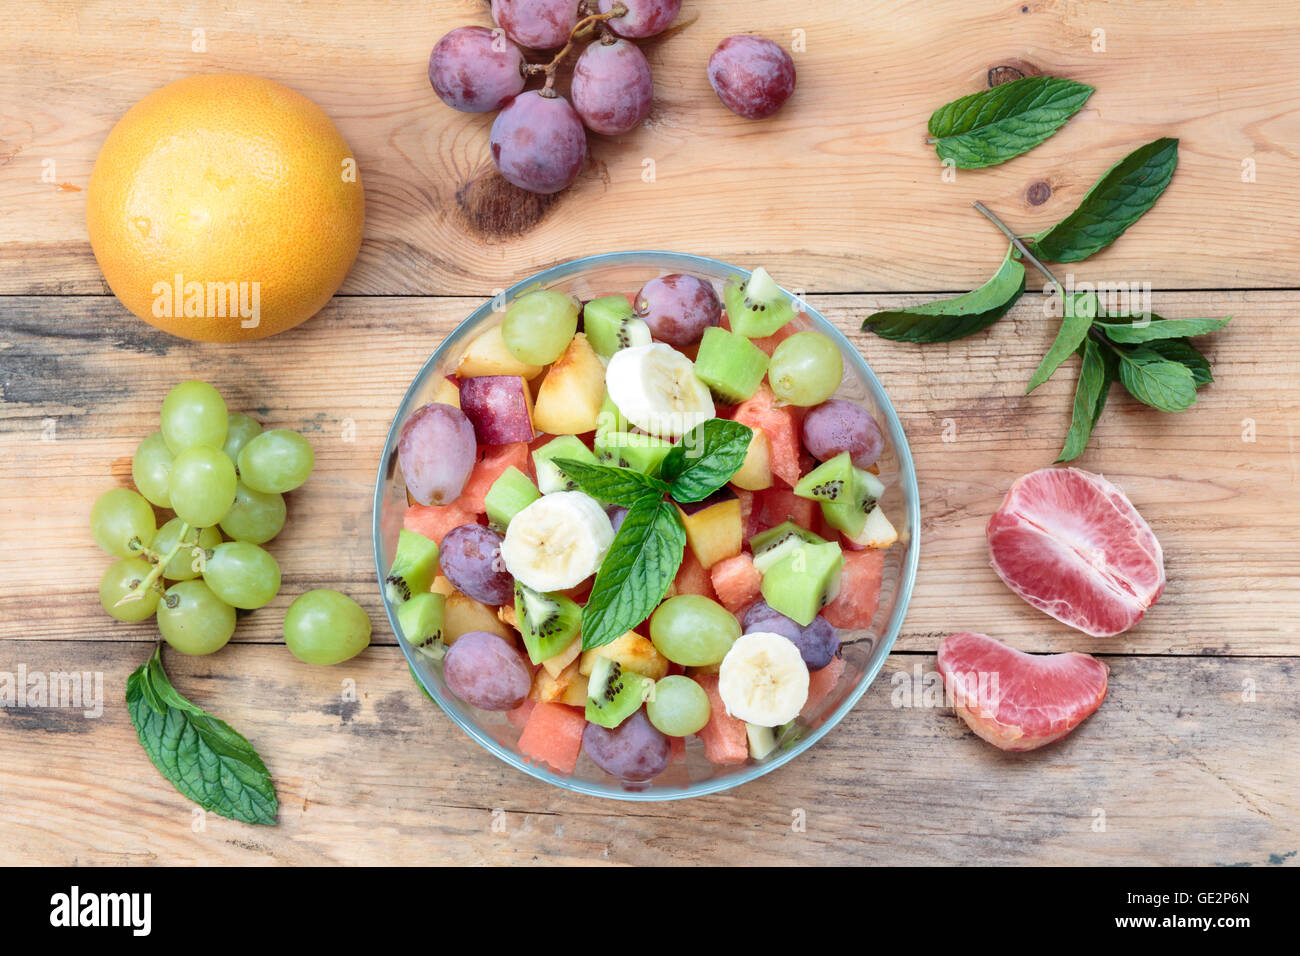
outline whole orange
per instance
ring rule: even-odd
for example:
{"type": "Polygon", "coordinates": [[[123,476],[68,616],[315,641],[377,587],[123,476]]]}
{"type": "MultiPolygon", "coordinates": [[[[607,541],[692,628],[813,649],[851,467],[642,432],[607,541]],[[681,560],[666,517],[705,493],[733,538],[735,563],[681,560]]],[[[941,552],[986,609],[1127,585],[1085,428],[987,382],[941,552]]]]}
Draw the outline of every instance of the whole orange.
{"type": "Polygon", "coordinates": [[[364,222],[364,192],[353,153],[328,116],[314,102],[278,83],[252,75],[197,75],[173,82],[138,101],[113,128],[97,156],[87,191],[87,224],[92,248],[110,288],[129,310],[148,323],[187,339],[228,342],[262,338],[296,326],[316,313],[338,289],[358,253],[364,222]]]}

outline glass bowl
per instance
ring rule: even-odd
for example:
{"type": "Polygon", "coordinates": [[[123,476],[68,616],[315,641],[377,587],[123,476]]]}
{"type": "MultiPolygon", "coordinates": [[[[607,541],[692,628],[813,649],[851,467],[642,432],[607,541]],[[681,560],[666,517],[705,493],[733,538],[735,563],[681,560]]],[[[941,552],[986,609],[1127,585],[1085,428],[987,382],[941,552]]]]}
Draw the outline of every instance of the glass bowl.
{"type": "Polygon", "coordinates": [[[879,380],[852,344],[814,308],[801,304],[812,326],[832,338],[845,357],[845,378],[836,396],[864,405],[876,417],[888,439],[878,464],[887,490],[880,503],[899,533],[899,541],[886,552],[880,605],[871,629],[840,632],[846,666],[838,684],[806,723],[801,736],[779,748],[763,761],[720,767],[707,762],[697,738],[689,738],[686,761],[674,763],[656,778],[644,783],[625,783],[604,773],[583,753],[572,775],[529,762],[517,749],[519,732],[503,714],[477,710],[447,691],[439,664],[413,649],[400,635],[394,608],[383,596],[383,583],[392,559],[408,501],[396,459],[400,426],[414,410],[431,400],[438,378],[453,368],[469,339],[499,320],[506,304],[525,292],[540,288],[554,289],[585,299],[613,292],[634,292],[649,278],[672,273],[689,273],[713,281],[720,291],[724,282],[749,276],[747,271],[710,258],[659,251],[637,251],[584,257],[550,268],[519,283],[479,307],[440,343],[415,377],[395,415],[380,461],[374,496],[373,541],[379,589],[391,627],[418,681],[453,721],[490,753],[529,775],[567,790],[603,797],[641,801],[677,799],[715,793],[743,784],[798,758],[843,718],[877,677],[902,626],[912,591],[919,553],[919,497],[913,463],[899,419],[879,380]]]}

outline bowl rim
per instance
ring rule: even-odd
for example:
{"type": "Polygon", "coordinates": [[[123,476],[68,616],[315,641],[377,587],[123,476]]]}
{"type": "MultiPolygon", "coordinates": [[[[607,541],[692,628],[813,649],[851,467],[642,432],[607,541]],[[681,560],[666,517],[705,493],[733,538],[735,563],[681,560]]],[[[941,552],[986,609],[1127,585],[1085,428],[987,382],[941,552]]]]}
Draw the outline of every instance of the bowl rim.
{"type": "Polygon", "coordinates": [[[919,488],[909,444],[892,400],[865,358],[849,339],[802,296],[791,296],[818,329],[832,338],[871,392],[886,420],[887,430],[898,457],[900,481],[904,494],[909,536],[893,612],[873,654],[874,661],[845,700],[814,729],[798,739],[789,748],[742,771],[683,786],[649,787],[644,790],[616,789],[613,784],[595,784],[530,762],[508,749],[471,720],[461,718],[458,705],[448,703],[437,686],[429,687],[421,676],[413,649],[401,635],[393,608],[384,593],[386,555],[381,552],[380,518],[390,462],[394,455],[405,408],[448,352],[487,318],[501,311],[501,305],[534,287],[544,285],[601,267],[646,265],[688,272],[693,268],[714,272],[728,272],[744,280],[751,272],[712,257],[660,250],[628,250],[575,258],[534,273],[486,300],[442,339],[416,373],[401,400],[387,434],[378,469],[372,501],[372,545],[380,599],[392,631],[417,683],[453,723],[498,759],[536,779],[574,793],[633,802],[651,802],[693,798],[721,792],[750,782],[799,757],[833,729],[858,702],[877,678],[900,633],[912,596],[921,551],[919,488]]]}

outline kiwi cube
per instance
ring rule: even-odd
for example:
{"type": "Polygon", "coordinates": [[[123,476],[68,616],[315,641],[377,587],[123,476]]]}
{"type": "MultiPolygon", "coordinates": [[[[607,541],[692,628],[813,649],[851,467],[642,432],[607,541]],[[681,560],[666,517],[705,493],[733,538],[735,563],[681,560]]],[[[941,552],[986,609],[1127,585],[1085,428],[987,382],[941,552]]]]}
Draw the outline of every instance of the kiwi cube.
{"type": "MultiPolygon", "coordinates": [[[[877,501],[884,491],[883,483],[874,474],[853,467],[849,463],[850,475],[845,487],[841,489],[835,498],[820,497],[822,512],[828,524],[856,541],[863,530],[867,516],[876,506],[877,501]]],[[[846,452],[810,473],[800,482],[800,486],[816,476],[817,472],[841,458],[849,460],[846,452]]],[[[824,481],[817,486],[824,490],[832,482],[824,481]]],[[[802,494],[797,486],[794,493],[802,494]]]]}
{"type": "Polygon", "coordinates": [[[708,386],[716,399],[724,405],[734,405],[751,398],[757,391],[767,370],[769,361],[767,354],[743,336],[716,326],[705,329],[698,351],[695,366],[695,375],[708,386]]]}
{"type": "Polygon", "coordinates": [[[789,520],[754,536],[749,540],[755,567],[761,574],[800,544],[823,544],[826,540],[789,520]]]}
{"type": "Polygon", "coordinates": [[[850,454],[846,452],[829,459],[809,472],[795,485],[793,490],[795,495],[813,500],[827,502],[845,502],[854,496],[855,469],[852,464],[850,454]]]}
{"type": "Polygon", "coordinates": [[[596,457],[576,436],[567,435],[557,437],[543,446],[533,451],[534,468],[537,475],[537,486],[543,494],[577,490],[577,485],[555,464],[554,459],[565,458],[593,464],[599,463],[596,457]]]}
{"type": "Polygon", "coordinates": [[[582,610],[578,604],[564,595],[541,593],[516,581],[515,588],[515,607],[519,630],[531,662],[538,665],[564,651],[580,633],[582,610]]]}
{"type": "Polygon", "coordinates": [[[763,597],[769,606],[805,627],[809,625],[818,612],[838,595],[843,561],[842,552],[839,543],[827,542],[816,544],[797,542],[782,557],[763,571],[760,588],[763,597]]]}
{"type": "Polygon", "coordinates": [[[583,328],[589,344],[600,357],[607,359],[619,350],[636,345],[651,344],[652,338],[648,325],[641,319],[634,316],[632,307],[626,296],[614,294],[597,298],[587,302],[583,309],[583,328]]]}
{"type": "Polygon", "coordinates": [[[652,679],[624,668],[616,661],[599,656],[595,662],[589,679],[585,715],[589,722],[611,729],[616,728],[641,707],[655,683],[652,679]]]}
{"type": "Polygon", "coordinates": [[[529,477],[514,466],[508,466],[494,482],[485,497],[485,510],[490,523],[496,530],[503,531],[507,528],[512,518],[531,503],[541,497],[541,493],[529,477]]]}
{"type": "Polygon", "coordinates": [[[616,431],[603,433],[597,432],[593,444],[601,462],[635,470],[648,475],[657,475],[664,459],[674,446],[671,442],[654,436],[633,432],[616,431]]]}
{"type": "Polygon", "coordinates": [[[398,624],[405,640],[418,650],[442,640],[445,609],[445,598],[442,594],[426,591],[413,596],[397,609],[398,624]]]}
{"type": "Polygon", "coordinates": [[[732,331],[748,338],[760,338],[772,335],[794,318],[795,310],[789,298],[762,267],[758,267],[744,283],[730,282],[724,288],[724,302],[732,331]]]}
{"type": "Polygon", "coordinates": [[[419,533],[403,528],[399,533],[398,543],[392,566],[386,578],[384,588],[385,597],[391,604],[402,604],[415,595],[429,590],[438,569],[439,549],[437,543],[419,533]]]}

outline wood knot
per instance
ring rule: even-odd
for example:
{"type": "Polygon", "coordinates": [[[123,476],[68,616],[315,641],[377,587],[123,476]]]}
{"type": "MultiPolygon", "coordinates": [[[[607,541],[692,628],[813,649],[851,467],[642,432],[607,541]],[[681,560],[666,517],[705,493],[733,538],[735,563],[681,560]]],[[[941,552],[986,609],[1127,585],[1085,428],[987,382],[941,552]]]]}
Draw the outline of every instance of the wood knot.
{"type": "Polygon", "coordinates": [[[1041,71],[1031,63],[1017,59],[1013,59],[1007,62],[990,68],[987,74],[987,84],[991,88],[1029,76],[1040,75],[1041,71]]]}
{"type": "Polygon", "coordinates": [[[1033,206],[1038,206],[1043,204],[1050,198],[1052,191],[1050,184],[1045,181],[1037,181],[1029,185],[1026,191],[1026,199],[1029,204],[1033,206]]]}
{"type": "Polygon", "coordinates": [[[485,238],[509,238],[523,234],[537,225],[557,199],[558,194],[545,195],[529,192],[511,184],[492,166],[488,166],[464,183],[456,193],[457,202],[462,215],[473,230],[485,238]]]}

